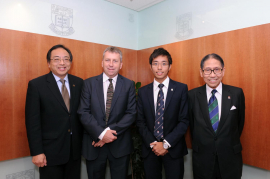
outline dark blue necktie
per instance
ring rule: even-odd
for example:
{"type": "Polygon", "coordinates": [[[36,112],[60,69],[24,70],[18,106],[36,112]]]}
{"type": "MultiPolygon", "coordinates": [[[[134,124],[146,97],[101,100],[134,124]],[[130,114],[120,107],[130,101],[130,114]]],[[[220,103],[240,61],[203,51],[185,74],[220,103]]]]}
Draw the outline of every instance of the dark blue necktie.
{"type": "Polygon", "coordinates": [[[219,124],[219,111],[217,98],[215,97],[215,93],[218,91],[215,89],[211,91],[212,95],[209,101],[208,107],[209,111],[209,115],[212,126],[215,132],[216,132],[219,124]]]}
{"type": "Polygon", "coordinates": [[[164,85],[163,84],[159,84],[158,87],[160,88],[157,99],[156,108],[155,122],[154,131],[154,135],[157,139],[159,142],[162,137],[163,139],[163,123],[164,115],[163,117],[164,113],[164,95],[162,89],[164,85]]]}

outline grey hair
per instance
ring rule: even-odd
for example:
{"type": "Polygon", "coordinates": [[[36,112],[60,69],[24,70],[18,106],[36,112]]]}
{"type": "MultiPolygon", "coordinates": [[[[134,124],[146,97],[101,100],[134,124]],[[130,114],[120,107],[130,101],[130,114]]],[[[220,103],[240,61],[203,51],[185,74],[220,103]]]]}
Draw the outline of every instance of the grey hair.
{"type": "Polygon", "coordinates": [[[122,53],[120,49],[116,47],[112,46],[111,46],[109,47],[108,47],[104,50],[103,55],[103,60],[105,55],[105,54],[107,51],[113,53],[118,53],[120,56],[120,60],[122,63],[122,53]]]}

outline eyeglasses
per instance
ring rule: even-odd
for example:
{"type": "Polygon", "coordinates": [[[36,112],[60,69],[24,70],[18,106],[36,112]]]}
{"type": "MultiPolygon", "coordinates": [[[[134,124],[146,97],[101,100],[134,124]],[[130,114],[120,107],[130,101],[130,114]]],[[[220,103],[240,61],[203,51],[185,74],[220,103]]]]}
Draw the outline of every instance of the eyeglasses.
{"type": "Polygon", "coordinates": [[[213,73],[218,75],[221,74],[223,69],[221,68],[216,68],[213,70],[212,70],[209,68],[202,70],[205,75],[210,75],[213,71],[213,73]]]}
{"type": "Polygon", "coordinates": [[[164,67],[169,65],[169,63],[165,62],[160,63],[156,62],[154,62],[153,61],[152,66],[156,67],[160,65],[164,67]]]}
{"type": "Polygon", "coordinates": [[[62,61],[65,63],[70,63],[71,62],[70,58],[66,57],[62,59],[60,57],[56,57],[52,59],[51,60],[55,63],[60,63],[62,61]]]}

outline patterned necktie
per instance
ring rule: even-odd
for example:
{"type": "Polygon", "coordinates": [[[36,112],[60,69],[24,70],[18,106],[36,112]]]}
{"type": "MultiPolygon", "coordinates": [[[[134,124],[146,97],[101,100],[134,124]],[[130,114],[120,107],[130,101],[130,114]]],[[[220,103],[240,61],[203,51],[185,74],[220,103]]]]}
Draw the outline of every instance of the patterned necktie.
{"type": "Polygon", "coordinates": [[[60,80],[62,84],[62,89],[61,87],[62,92],[62,96],[66,106],[69,112],[70,108],[70,100],[68,91],[65,85],[65,80],[64,79],[60,79],[60,80]]]}
{"type": "Polygon", "coordinates": [[[111,105],[114,91],[112,81],[112,79],[108,79],[110,83],[107,91],[107,95],[106,106],[106,128],[107,126],[107,125],[110,113],[111,105]]]}
{"type": "Polygon", "coordinates": [[[164,85],[163,84],[159,84],[158,86],[160,89],[158,95],[156,106],[155,124],[154,129],[154,135],[157,139],[159,142],[162,137],[163,139],[163,122],[164,116],[163,118],[164,112],[164,95],[162,89],[164,85]]]}
{"type": "Polygon", "coordinates": [[[219,110],[217,98],[215,97],[215,93],[218,91],[216,90],[215,89],[211,91],[212,95],[209,101],[208,107],[209,111],[209,115],[212,126],[215,132],[216,132],[219,124],[219,110]]]}

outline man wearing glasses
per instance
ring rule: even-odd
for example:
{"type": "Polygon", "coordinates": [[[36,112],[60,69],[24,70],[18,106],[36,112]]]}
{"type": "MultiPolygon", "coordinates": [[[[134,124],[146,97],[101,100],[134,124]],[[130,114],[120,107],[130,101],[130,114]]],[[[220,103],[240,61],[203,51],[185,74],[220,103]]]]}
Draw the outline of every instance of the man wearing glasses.
{"type": "Polygon", "coordinates": [[[206,84],[202,86],[189,91],[189,116],[192,141],[193,155],[193,174],[195,179],[240,179],[242,175],[242,168],[243,164],[242,159],[240,137],[244,126],[245,114],[245,99],[244,94],[241,88],[226,85],[221,82],[225,72],[224,61],[219,55],[213,53],[207,55],[202,59],[200,73],[206,84]]]}
{"type": "Polygon", "coordinates": [[[73,58],[70,50],[62,45],[55,45],[47,52],[47,62],[51,72],[30,81],[28,87],[26,100],[25,115],[27,133],[32,161],[39,169],[40,175],[40,179],[80,179],[81,154],[82,129],[77,112],[79,104],[81,91],[83,83],[82,79],[72,75],[68,74],[73,58]]]}
{"type": "Polygon", "coordinates": [[[154,81],[151,83],[139,89],[138,96],[138,110],[137,125],[139,129],[139,132],[143,139],[142,150],[142,156],[144,160],[144,168],[146,179],[162,179],[162,164],[164,165],[166,178],[169,179],[179,179],[183,178],[184,168],[183,156],[187,154],[187,149],[185,139],[185,134],[189,124],[188,115],[188,89],[186,84],[181,83],[174,81],[168,77],[169,70],[171,69],[172,61],[171,55],[164,48],[155,49],[149,58],[150,68],[154,75],[154,81]]]}

